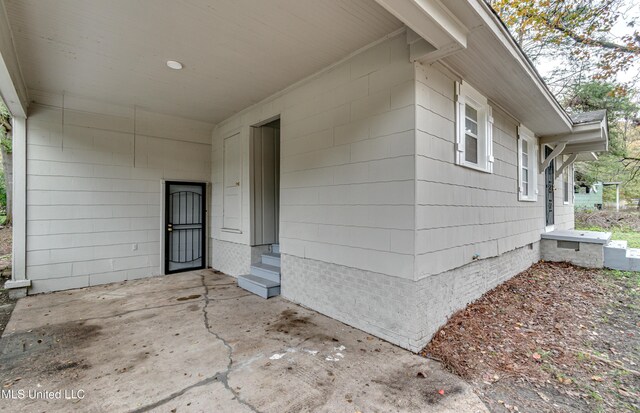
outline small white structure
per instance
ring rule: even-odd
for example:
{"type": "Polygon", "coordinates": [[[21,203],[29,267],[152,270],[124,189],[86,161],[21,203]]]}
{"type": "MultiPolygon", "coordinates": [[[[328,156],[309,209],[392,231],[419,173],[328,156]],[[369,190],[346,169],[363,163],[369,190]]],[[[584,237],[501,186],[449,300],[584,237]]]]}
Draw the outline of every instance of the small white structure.
{"type": "Polygon", "coordinates": [[[606,113],[571,118],[564,112],[498,18],[484,1],[395,0],[214,2],[194,0],[180,2],[72,0],[47,1],[3,1],[0,10],[0,93],[14,115],[14,274],[7,286],[33,294],[152,276],[208,266],[238,277],[243,286],[266,297],[278,294],[409,349],[420,350],[452,313],[539,260],[542,232],[573,228],[572,163],[577,157],[607,150],[606,113]]]}
{"type": "Polygon", "coordinates": [[[615,186],[616,194],[616,211],[620,211],[620,188],[621,182],[603,182],[602,185],[605,186],[615,186]]]}

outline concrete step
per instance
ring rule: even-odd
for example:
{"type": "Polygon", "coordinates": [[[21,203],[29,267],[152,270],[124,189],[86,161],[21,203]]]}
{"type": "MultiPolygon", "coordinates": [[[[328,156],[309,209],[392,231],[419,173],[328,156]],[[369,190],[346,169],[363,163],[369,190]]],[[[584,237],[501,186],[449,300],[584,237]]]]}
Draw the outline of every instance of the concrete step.
{"type": "Polygon", "coordinates": [[[627,258],[629,263],[629,267],[628,270],[631,271],[640,271],[640,249],[634,248],[628,248],[627,251],[627,258]]]}
{"type": "Polygon", "coordinates": [[[264,278],[273,282],[280,283],[280,268],[272,265],[261,263],[256,263],[251,266],[251,275],[252,275],[264,278]]]}
{"type": "Polygon", "coordinates": [[[266,299],[280,294],[280,284],[254,275],[244,275],[238,276],[238,286],[259,296],[266,299]]]}
{"type": "Polygon", "coordinates": [[[605,248],[620,249],[627,249],[628,244],[626,240],[610,240],[605,246],[605,248]]]}
{"type": "Polygon", "coordinates": [[[274,253],[278,253],[279,255],[280,251],[280,247],[279,244],[272,244],[272,252],[274,253]]]}
{"type": "Polygon", "coordinates": [[[608,262],[615,266],[624,265],[621,263],[617,263],[626,260],[627,252],[627,241],[613,240],[606,244],[603,249],[605,265],[606,267],[608,262]]]}
{"type": "Polygon", "coordinates": [[[612,240],[604,248],[604,267],[614,269],[625,271],[640,271],[640,249],[636,248],[628,248],[628,241],[612,240]]]}
{"type": "Polygon", "coordinates": [[[636,248],[627,248],[626,251],[626,257],[629,258],[640,259],[640,249],[636,248]]]}
{"type": "Polygon", "coordinates": [[[280,268],[280,257],[281,257],[279,253],[266,253],[261,255],[261,261],[264,265],[265,264],[280,268]]]}

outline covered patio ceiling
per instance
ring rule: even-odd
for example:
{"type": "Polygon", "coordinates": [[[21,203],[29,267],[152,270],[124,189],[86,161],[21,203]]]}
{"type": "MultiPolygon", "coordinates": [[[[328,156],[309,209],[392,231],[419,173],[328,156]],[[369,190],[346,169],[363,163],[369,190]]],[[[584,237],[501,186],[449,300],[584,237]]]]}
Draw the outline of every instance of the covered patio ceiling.
{"type": "MultiPolygon", "coordinates": [[[[543,166],[559,155],[570,155],[572,161],[591,153],[607,150],[606,113],[598,114],[597,118],[571,118],[561,107],[501,21],[483,0],[444,2],[437,0],[274,0],[266,1],[244,0],[58,0],[52,3],[33,0],[1,0],[0,17],[10,25],[1,24],[0,50],[14,59],[5,59],[5,70],[0,70],[0,87],[11,80],[16,89],[22,83],[36,95],[51,93],[90,98],[121,105],[135,105],[146,110],[215,123],[323,69],[406,25],[411,59],[427,64],[439,61],[533,131],[544,143],[555,147],[553,155],[544,161],[543,166]],[[169,59],[185,65],[180,71],[166,67],[169,59]],[[8,79],[4,73],[24,78],[24,82],[8,79]],[[20,63],[20,70],[10,67],[11,60],[20,63]],[[6,37],[13,39],[9,48],[6,37]]],[[[14,95],[27,95],[18,90],[14,95]]]]}
{"type": "Polygon", "coordinates": [[[97,99],[114,104],[137,105],[147,110],[215,123],[324,68],[363,47],[402,27],[402,23],[372,0],[274,0],[268,1],[242,0],[108,0],[5,0],[4,4],[20,66],[27,89],[97,99]],[[182,70],[170,70],[166,64],[167,60],[177,60],[185,66],[182,70]]]}

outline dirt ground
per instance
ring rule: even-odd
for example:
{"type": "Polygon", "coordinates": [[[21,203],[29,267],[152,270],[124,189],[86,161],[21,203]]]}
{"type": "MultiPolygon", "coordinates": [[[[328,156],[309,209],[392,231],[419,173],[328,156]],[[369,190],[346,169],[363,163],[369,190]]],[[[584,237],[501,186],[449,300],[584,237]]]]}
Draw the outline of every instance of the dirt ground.
{"type": "Polygon", "coordinates": [[[625,273],[617,271],[583,269],[563,263],[547,263],[541,262],[486,294],[481,299],[454,315],[422,352],[424,356],[443,361],[446,367],[475,385],[476,391],[492,412],[640,412],[640,273],[625,273]]]}
{"type": "Polygon", "coordinates": [[[7,291],[4,287],[4,283],[11,278],[11,260],[12,236],[11,227],[2,227],[0,230],[0,336],[8,322],[15,304],[15,300],[10,299],[7,291]]]}
{"type": "Polygon", "coordinates": [[[627,210],[622,210],[618,212],[611,210],[579,211],[575,212],[575,220],[576,228],[591,228],[595,227],[603,230],[622,229],[633,231],[640,232],[640,211],[636,209],[631,209],[627,210]]]}

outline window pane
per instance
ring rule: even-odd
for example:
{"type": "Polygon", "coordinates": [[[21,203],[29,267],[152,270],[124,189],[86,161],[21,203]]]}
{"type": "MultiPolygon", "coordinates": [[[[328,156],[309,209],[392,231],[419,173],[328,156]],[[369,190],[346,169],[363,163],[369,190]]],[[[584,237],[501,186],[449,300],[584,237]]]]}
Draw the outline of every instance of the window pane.
{"type": "Polygon", "coordinates": [[[465,121],[465,131],[466,133],[470,133],[477,136],[477,123],[473,121],[468,118],[466,118],[465,121]]]}
{"type": "Polygon", "coordinates": [[[476,122],[477,122],[478,119],[477,110],[472,107],[468,105],[464,105],[466,106],[465,113],[466,111],[466,117],[476,122]]]}
{"type": "Polygon", "coordinates": [[[527,165],[528,167],[528,155],[525,153],[523,153],[522,156],[522,165],[526,167],[527,165]]]}
{"type": "Polygon", "coordinates": [[[529,194],[529,188],[528,171],[526,168],[522,168],[522,192],[524,196],[528,196],[529,194]]]}
{"type": "Polygon", "coordinates": [[[478,163],[478,142],[476,138],[470,135],[466,134],[465,137],[465,161],[476,164],[478,163]]]}
{"type": "Polygon", "coordinates": [[[528,141],[522,139],[522,151],[523,155],[528,155],[528,141]]]}

